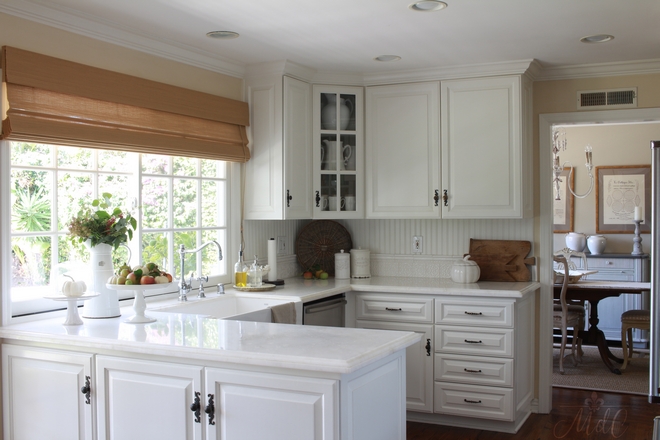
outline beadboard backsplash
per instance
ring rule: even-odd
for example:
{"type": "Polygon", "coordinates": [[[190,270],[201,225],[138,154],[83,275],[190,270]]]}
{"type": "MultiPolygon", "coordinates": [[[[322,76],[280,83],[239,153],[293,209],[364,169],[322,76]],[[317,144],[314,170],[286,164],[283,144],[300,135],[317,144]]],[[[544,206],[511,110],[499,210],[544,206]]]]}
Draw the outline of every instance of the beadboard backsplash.
{"type": "MultiPolygon", "coordinates": [[[[354,248],[360,247],[371,251],[371,276],[401,276],[449,278],[453,260],[468,252],[470,238],[508,240],[525,240],[533,242],[533,218],[519,220],[338,220],[350,233],[354,248]],[[422,254],[413,254],[413,236],[422,236],[422,254]]],[[[267,243],[268,238],[285,237],[286,252],[278,257],[278,274],[282,278],[298,274],[303,270],[297,266],[295,255],[295,242],[301,228],[307,224],[310,220],[270,221],[246,221],[244,225],[244,236],[246,244],[246,256],[250,259],[256,254],[261,262],[266,263],[267,243]]]]}

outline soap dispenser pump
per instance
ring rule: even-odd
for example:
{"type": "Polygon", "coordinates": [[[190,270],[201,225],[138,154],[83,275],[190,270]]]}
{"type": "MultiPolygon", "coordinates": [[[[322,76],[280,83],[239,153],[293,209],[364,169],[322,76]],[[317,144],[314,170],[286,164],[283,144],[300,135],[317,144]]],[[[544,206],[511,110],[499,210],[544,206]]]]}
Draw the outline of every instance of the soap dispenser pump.
{"type": "Polygon", "coordinates": [[[257,262],[257,257],[255,254],[254,262],[250,267],[248,273],[248,287],[260,287],[262,284],[262,271],[260,267],[257,262]]]}

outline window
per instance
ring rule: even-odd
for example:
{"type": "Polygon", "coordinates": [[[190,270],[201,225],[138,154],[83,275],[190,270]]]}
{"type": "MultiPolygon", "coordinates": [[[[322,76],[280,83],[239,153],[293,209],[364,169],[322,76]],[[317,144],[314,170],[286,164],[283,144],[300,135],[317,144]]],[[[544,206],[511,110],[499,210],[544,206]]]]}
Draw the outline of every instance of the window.
{"type": "MultiPolygon", "coordinates": [[[[176,277],[181,277],[178,248],[182,244],[189,250],[211,240],[217,241],[223,250],[227,248],[228,202],[228,168],[226,162],[212,160],[18,142],[11,142],[11,183],[11,300],[13,317],[62,307],[42,297],[56,294],[64,273],[79,279],[87,279],[89,254],[84,244],[73,241],[68,236],[67,225],[83,203],[88,204],[103,193],[112,193],[112,204],[138,218],[138,227],[127,247],[121,247],[112,254],[115,268],[127,261],[131,266],[153,261],[176,277]]],[[[229,281],[227,260],[219,261],[216,246],[208,246],[198,253],[186,254],[186,272],[191,271],[198,275],[208,275],[212,282],[229,281]]]]}

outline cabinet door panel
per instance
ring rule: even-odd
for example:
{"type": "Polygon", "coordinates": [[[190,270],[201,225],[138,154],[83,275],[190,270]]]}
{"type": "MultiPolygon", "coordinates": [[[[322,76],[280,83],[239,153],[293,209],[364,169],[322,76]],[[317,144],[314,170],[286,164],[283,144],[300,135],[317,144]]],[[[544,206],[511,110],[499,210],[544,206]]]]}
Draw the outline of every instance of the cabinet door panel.
{"type": "Polygon", "coordinates": [[[92,414],[92,401],[88,405],[80,389],[85,385],[86,377],[91,375],[92,355],[87,354],[2,345],[3,400],[4,414],[4,438],[15,440],[32,440],[36,439],[63,440],[84,439],[89,440],[93,439],[92,414]]]}
{"type": "Polygon", "coordinates": [[[405,331],[412,331],[422,335],[421,342],[406,348],[406,405],[408,410],[427,412],[433,412],[433,395],[432,391],[433,375],[433,349],[432,345],[433,331],[433,325],[412,324],[392,322],[377,322],[361,320],[356,322],[358,328],[405,331]]]}
{"type": "Polygon", "coordinates": [[[442,174],[443,190],[448,190],[448,203],[442,210],[442,218],[522,218],[522,171],[521,85],[519,77],[501,77],[495,78],[442,81],[442,174]]]}
{"type": "Polygon", "coordinates": [[[439,218],[439,208],[434,199],[435,190],[439,190],[439,84],[435,82],[373,87],[367,88],[366,119],[366,142],[367,218],[439,218]]]}
{"type": "Polygon", "coordinates": [[[337,381],[332,380],[305,378],[263,373],[207,368],[205,381],[207,386],[207,394],[212,393],[215,397],[215,425],[207,424],[207,439],[238,440],[246,439],[301,440],[332,440],[339,427],[337,411],[338,399],[337,381]]]}
{"type": "Polygon", "coordinates": [[[201,392],[202,367],[138,360],[97,356],[98,398],[98,440],[148,439],[173,438],[180,439],[201,439],[203,418],[197,424],[190,407],[193,402],[195,391],[201,392]]]}

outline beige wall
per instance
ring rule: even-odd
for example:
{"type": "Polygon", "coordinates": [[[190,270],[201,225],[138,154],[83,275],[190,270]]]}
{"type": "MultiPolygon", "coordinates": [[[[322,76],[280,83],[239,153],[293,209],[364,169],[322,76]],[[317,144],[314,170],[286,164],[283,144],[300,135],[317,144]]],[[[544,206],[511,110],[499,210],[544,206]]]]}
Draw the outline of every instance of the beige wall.
{"type": "Polygon", "coordinates": [[[216,95],[243,101],[243,80],[159,57],[90,38],[5,14],[0,13],[0,46],[6,45],[93,66],[216,95]]]}

